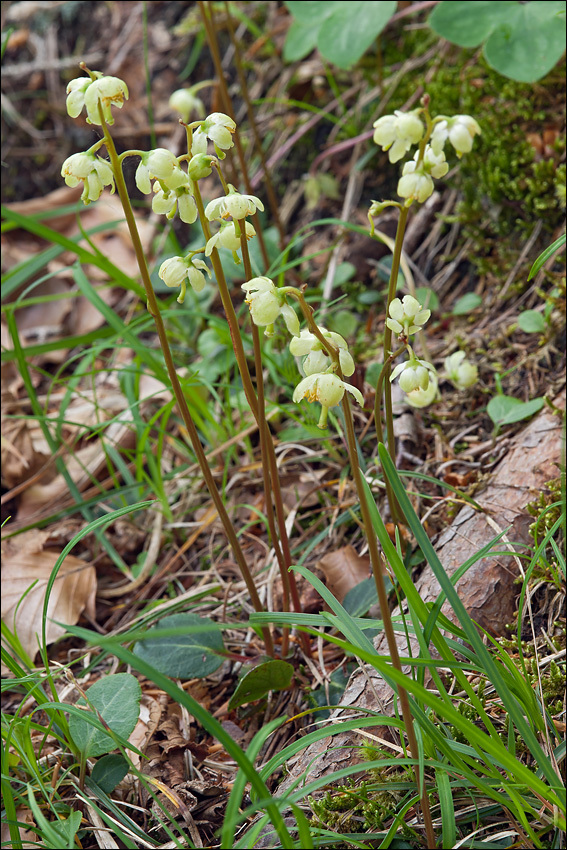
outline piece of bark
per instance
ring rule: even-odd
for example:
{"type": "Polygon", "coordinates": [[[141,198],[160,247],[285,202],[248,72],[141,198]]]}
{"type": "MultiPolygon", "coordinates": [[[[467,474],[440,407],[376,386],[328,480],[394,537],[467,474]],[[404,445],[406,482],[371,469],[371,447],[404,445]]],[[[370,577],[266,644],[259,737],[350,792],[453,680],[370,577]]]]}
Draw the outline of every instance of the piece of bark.
{"type": "MultiPolygon", "coordinates": [[[[461,510],[453,522],[434,542],[437,554],[448,575],[452,575],[460,565],[494,538],[500,530],[507,530],[506,539],[511,543],[530,543],[529,527],[534,520],[525,508],[530,502],[538,499],[547,482],[558,477],[561,455],[562,419],[546,408],[514,437],[509,452],[499,464],[484,491],[474,497],[484,510],[479,512],[467,506],[461,510]]],[[[519,575],[514,556],[496,555],[487,557],[473,565],[457,583],[457,591],[472,618],[494,635],[505,634],[506,626],[513,621],[519,587],[514,584],[519,575]]],[[[297,755],[293,763],[288,763],[289,773],[277,790],[283,794],[303,772],[307,772],[305,783],[333,773],[346,765],[361,761],[358,749],[365,739],[357,732],[339,732],[313,744],[297,755]]],[[[357,709],[369,709],[388,715],[393,711],[393,691],[374,669],[367,665],[352,674],[340,704],[357,709]]],[[[415,584],[424,602],[434,602],[441,590],[431,568],[427,566],[415,584]]],[[[400,656],[419,655],[417,639],[410,638],[410,648],[404,635],[396,634],[400,656]]],[[[335,727],[352,712],[341,708],[331,713],[330,723],[335,727]]],[[[386,638],[382,633],[374,641],[379,654],[389,655],[386,638]]],[[[565,409],[565,392],[553,402],[557,408],[565,409]]],[[[446,604],[442,610],[450,619],[454,619],[453,611],[446,604]]],[[[502,539],[495,547],[501,552],[507,547],[502,539]]]]}

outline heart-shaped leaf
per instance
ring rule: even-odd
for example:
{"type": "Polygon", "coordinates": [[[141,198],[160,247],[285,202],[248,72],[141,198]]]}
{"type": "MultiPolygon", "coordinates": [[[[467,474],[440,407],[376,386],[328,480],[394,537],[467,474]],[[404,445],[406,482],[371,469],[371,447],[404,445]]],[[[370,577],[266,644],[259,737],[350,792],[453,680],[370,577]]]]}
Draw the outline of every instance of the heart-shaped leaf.
{"type": "Polygon", "coordinates": [[[565,50],[565,18],[566,4],[560,0],[534,0],[526,3],[491,0],[476,0],[474,4],[465,0],[438,3],[429,18],[429,24],[434,31],[448,40],[463,47],[475,47],[484,42],[484,57],[494,69],[503,75],[522,82],[534,82],[545,76],[556,64],[565,50]]]}
{"type": "Polygon", "coordinates": [[[384,28],[396,10],[398,4],[390,0],[331,0],[325,3],[308,0],[297,2],[290,1],[285,4],[295,19],[288,32],[284,48],[284,58],[288,61],[295,61],[304,57],[317,45],[322,55],[340,68],[347,68],[356,63],[384,28]]]}

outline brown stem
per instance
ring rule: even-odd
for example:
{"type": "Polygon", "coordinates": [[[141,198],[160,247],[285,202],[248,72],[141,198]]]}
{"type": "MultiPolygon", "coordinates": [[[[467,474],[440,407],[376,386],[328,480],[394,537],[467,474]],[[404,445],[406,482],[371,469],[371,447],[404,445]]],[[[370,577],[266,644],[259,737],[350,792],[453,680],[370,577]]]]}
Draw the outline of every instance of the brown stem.
{"type": "MultiPolygon", "coordinates": [[[[148,310],[154,319],[168,373],[176,400],[204,479],[221,521],[248,590],[252,604],[258,613],[264,610],[259,598],[254,581],[234,528],[229,517],[211,471],[177,375],[159,306],[152,286],[148,268],[132,208],[125,184],[120,161],[100,108],[100,114],[105,135],[105,141],[113,169],[118,194],[120,198],[135,252],[147,299],[148,310]]],[[[267,654],[273,657],[274,651],[271,633],[268,628],[263,628],[262,633],[267,654]]]]}
{"type": "MultiPolygon", "coordinates": [[[[377,544],[365,491],[362,484],[362,477],[358,462],[358,456],[352,416],[348,395],[346,391],[342,402],[343,406],[347,440],[351,468],[359,500],[362,518],[366,532],[373,574],[376,586],[387,643],[393,667],[403,673],[386,591],[377,544]]],[[[407,691],[399,685],[397,691],[412,759],[418,760],[419,753],[407,691]]],[[[429,847],[435,848],[436,844],[426,787],[421,785],[418,764],[414,768],[416,783],[420,796],[429,847]]]]}
{"type": "MultiPolygon", "coordinates": [[[[265,186],[271,213],[280,237],[280,247],[284,247],[286,235],[279,213],[279,205],[272,182],[254,112],[250,99],[247,83],[242,64],[239,43],[235,36],[229,2],[225,2],[225,7],[230,38],[234,49],[234,61],[238,76],[240,88],[240,93],[245,102],[249,124],[253,134],[259,156],[262,164],[265,186]]],[[[251,188],[247,190],[251,192],[251,188]]]]}
{"type": "MultiPolygon", "coordinates": [[[[198,5],[203,22],[217,77],[221,98],[225,112],[234,120],[234,111],[223,68],[216,37],[214,22],[214,11],[211,4],[199,0],[198,5]]],[[[247,193],[252,195],[252,190],[246,161],[238,133],[233,136],[240,165],[241,173],[247,193]]],[[[270,263],[258,215],[254,214],[253,219],[255,228],[258,236],[259,244],[266,270],[269,268],[270,263]]]]}

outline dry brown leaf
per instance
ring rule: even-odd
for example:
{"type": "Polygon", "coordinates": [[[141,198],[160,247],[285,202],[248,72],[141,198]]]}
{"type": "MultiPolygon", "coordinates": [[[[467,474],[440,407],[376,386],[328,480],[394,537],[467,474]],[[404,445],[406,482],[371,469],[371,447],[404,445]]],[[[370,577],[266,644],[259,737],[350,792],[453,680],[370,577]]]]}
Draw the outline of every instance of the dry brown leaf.
{"type": "Polygon", "coordinates": [[[339,602],[343,601],[348,591],[365,579],[370,577],[370,560],[368,556],[359,556],[352,546],[348,545],[340,549],[328,553],[317,562],[317,566],[324,574],[327,586],[339,602]]]}
{"type": "MultiPolygon", "coordinates": [[[[42,549],[42,534],[30,536],[24,534],[2,542],[2,584],[1,617],[11,631],[15,629],[18,638],[29,656],[34,659],[38,650],[38,640],[41,636],[43,608],[47,583],[61,551],[42,549]],[[33,584],[33,589],[26,593],[33,584]]],[[[51,621],[55,620],[73,626],[84,611],[94,620],[95,613],[96,573],[94,567],[74,556],[68,555],[59,570],[51,591],[47,611],[46,638],[48,645],[65,633],[65,629],[51,621]]]]}
{"type": "MultiPolygon", "coordinates": [[[[19,825],[18,830],[23,850],[34,850],[38,847],[36,833],[30,828],[29,830],[19,825]]],[[[35,828],[36,825],[31,810],[24,808],[20,808],[16,810],[16,819],[19,824],[25,824],[35,828]]],[[[9,827],[4,818],[1,825],[1,837],[2,847],[7,846],[12,846],[10,836],[9,827]]]]}

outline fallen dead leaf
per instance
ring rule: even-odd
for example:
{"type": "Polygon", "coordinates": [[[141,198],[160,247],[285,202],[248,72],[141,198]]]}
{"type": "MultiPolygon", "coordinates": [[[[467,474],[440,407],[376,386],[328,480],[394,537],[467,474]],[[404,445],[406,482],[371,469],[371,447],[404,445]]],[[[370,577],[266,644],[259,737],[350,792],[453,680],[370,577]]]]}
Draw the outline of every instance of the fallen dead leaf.
{"type": "MultiPolygon", "coordinates": [[[[15,631],[20,642],[32,660],[36,657],[42,630],[43,608],[47,584],[56,562],[60,555],[61,551],[43,549],[43,534],[34,534],[30,537],[27,533],[2,542],[2,584],[1,617],[11,631],[15,631]]],[[[49,645],[65,633],[65,628],[56,624],[54,620],[70,625],[76,624],[83,612],[95,619],[96,572],[94,568],[75,556],[69,555],[63,561],[52,588],[47,609],[46,640],[49,645]]]]}
{"type": "Polygon", "coordinates": [[[328,553],[317,562],[317,566],[324,574],[327,586],[339,602],[343,601],[348,591],[365,579],[370,577],[370,560],[368,556],[360,556],[352,546],[348,545],[340,549],[328,553]]]}

